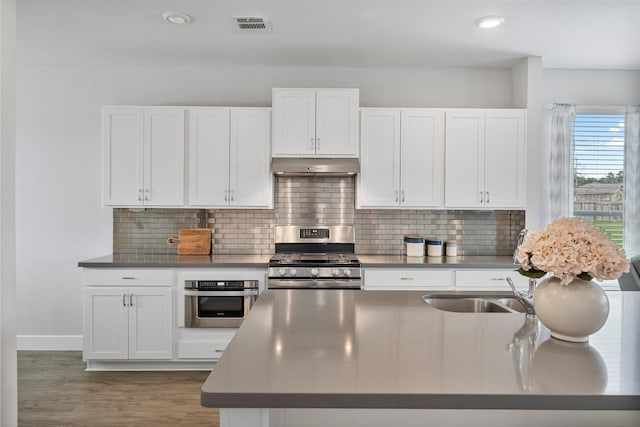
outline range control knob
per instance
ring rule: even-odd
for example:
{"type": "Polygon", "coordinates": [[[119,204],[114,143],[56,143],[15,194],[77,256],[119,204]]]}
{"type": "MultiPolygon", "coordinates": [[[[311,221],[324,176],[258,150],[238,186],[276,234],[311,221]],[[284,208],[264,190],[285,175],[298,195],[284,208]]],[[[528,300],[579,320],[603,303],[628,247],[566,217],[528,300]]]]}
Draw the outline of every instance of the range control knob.
{"type": "Polygon", "coordinates": [[[345,269],[344,272],[343,272],[346,277],[350,277],[351,275],[351,270],[347,269],[345,269]]]}
{"type": "Polygon", "coordinates": [[[332,274],[334,277],[338,277],[340,275],[340,271],[338,269],[334,269],[332,270],[332,274]]]}
{"type": "Polygon", "coordinates": [[[319,272],[317,268],[312,268],[310,272],[311,276],[315,277],[318,276],[319,272]]]}
{"type": "Polygon", "coordinates": [[[286,274],[286,270],[281,268],[281,269],[278,270],[278,274],[281,276],[285,276],[286,274]]]}
{"type": "Polygon", "coordinates": [[[290,269],[290,275],[292,276],[296,276],[297,272],[297,270],[295,269],[290,269]]]}

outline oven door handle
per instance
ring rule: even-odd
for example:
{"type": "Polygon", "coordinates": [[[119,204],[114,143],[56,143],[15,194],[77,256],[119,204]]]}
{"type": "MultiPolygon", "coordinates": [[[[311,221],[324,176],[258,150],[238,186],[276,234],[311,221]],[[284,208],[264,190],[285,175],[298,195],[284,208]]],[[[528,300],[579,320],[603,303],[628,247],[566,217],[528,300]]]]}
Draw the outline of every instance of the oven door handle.
{"type": "Polygon", "coordinates": [[[258,290],[234,291],[208,291],[188,290],[184,290],[184,295],[187,296],[258,296],[258,290]]]}

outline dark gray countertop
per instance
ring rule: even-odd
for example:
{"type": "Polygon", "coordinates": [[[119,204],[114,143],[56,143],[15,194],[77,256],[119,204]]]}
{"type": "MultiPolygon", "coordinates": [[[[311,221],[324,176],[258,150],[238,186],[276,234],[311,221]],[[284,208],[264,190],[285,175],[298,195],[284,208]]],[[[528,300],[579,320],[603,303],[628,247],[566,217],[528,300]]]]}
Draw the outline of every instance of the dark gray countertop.
{"type": "MultiPolygon", "coordinates": [[[[77,266],[89,268],[122,268],[145,267],[168,268],[213,267],[223,267],[266,268],[271,255],[215,255],[211,256],[183,255],[156,255],[150,254],[124,255],[112,254],[79,262],[77,266]]],[[[403,256],[365,255],[357,254],[364,268],[486,268],[507,268],[514,267],[512,257],[500,256],[431,257],[409,257],[403,256]]]]}
{"type": "Polygon", "coordinates": [[[359,253],[358,257],[361,262],[363,267],[382,268],[446,268],[444,269],[475,268],[487,269],[494,268],[516,268],[513,263],[513,258],[510,256],[470,256],[448,257],[431,257],[427,256],[423,257],[392,256],[378,255],[360,255],[359,253]]]}
{"type": "Polygon", "coordinates": [[[611,314],[603,329],[592,336],[588,344],[573,344],[549,338],[548,330],[535,319],[527,321],[524,315],[487,313],[477,314],[444,312],[427,305],[421,300],[422,292],[307,290],[268,290],[262,294],[222,357],[202,387],[201,401],[204,406],[227,408],[366,408],[608,410],[640,410],[640,339],[637,332],[640,321],[640,292],[610,292],[611,314]]]}
{"type": "Polygon", "coordinates": [[[266,268],[271,255],[216,255],[212,256],[206,255],[155,255],[151,254],[129,255],[119,255],[113,254],[79,262],[77,266],[88,268],[135,268],[139,267],[160,268],[191,268],[195,267],[248,268],[266,268]]]}

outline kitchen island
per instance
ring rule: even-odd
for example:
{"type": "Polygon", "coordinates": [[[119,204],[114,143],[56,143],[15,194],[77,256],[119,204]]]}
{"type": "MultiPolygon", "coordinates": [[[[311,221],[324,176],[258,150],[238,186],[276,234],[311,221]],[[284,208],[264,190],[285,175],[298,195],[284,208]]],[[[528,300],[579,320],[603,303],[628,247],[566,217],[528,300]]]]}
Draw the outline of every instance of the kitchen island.
{"type": "Polygon", "coordinates": [[[569,344],[549,337],[548,330],[534,319],[515,313],[455,313],[438,310],[421,301],[424,291],[410,292],[311,290],[273,290],[263,293],[202,388],[201,401],[204,406],[221,408],[222,426],[327,426],[500,425],[536,426],[545,425],[640,425],[640,292],[610,292],[611,314],[603,329],[591,337],[589,344],[569,344]]]}

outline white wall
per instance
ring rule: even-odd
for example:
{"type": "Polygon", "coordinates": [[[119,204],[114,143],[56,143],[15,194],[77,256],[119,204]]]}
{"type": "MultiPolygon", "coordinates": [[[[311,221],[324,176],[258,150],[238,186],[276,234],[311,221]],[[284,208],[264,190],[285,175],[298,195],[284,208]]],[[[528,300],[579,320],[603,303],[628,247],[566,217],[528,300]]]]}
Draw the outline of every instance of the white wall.
{"type": "Polygon", "coordinates": [[[81,271],[76,266],[79,261],[112,253],[112,210],[101,206],[101,169],[100,157],[102,105],[199,105],[270,106],[272,87],[360,87],[361,106],[454,107],[510,107],[512,100],[511,70],[507,69],[363,69],[339,68],[239,68],[29,65],[19,63],[17,87],[17,240],[18,335],[81,335],[81,271]]]}
{"type": "Polygon", "coordinates": [[[577,70],[555,69],[544,69],[543,74],[543,102],[547,105],[553,103],[572,103],[583,106],[614,106],[632,104],[640,104],[640,70],[627,71],[621,70],[577,70]]]}
{"type": "Polygon", "coordinates": [[[16,271],[15,248],[15,137],[16,126],[15,119],[16,109],[15,105],[16,99],[15,46],[16,42],[15,27],[15,0],[0,0],[0,7],[0,425],[8,427],[17,426],[17,371],[16,348],[16,271]]]}

